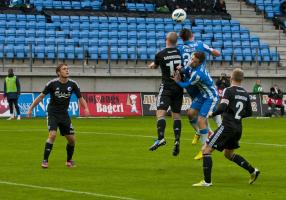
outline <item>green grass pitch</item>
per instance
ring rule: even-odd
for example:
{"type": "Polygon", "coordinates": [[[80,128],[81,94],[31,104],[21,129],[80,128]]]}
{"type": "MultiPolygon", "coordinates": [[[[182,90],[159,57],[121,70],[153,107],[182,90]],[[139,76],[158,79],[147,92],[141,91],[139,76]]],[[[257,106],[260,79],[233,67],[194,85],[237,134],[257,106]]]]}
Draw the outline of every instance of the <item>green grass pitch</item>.
{"type": "Polygon", "coordinates": [[[0,200],[60,200],[64,199],[75,200],[89,200],[93,199],[100,200],[116,199],[157,200],[187,200],[194,199],[199,200],[203,199],[220,200],[226,199],[231,200],[263,200],[286,199],[286,127],[285,118],[261,119],[245,119],[241,147],[237,152],[242,155],[252,164],[261,170],[261,175],[253,185],[248,184],[249,174],[235,164],[225,159],[221,152],[214,152],[213,159],[213,186],[209,188],[192,188],[192,184],[202,180],[202,161],[195,161],[193,158],[200,146],[191,146],[193,132],[185,117],[183,121],[181,152],[178,157],[172,157],[173,137],[171,121],[168,117],[166,131],[167,145],[152,153],[148,149],[156,135],[155,125],[156,121],[154,117],[139,117],[137,118],[109,119],[73,119],[77,140],[74,158],[77,164],[76,168],[69,169],[65,167],[66,152],[65,148],[66,140],[58,134],[49,162],[49,169],[45,170],[40,168],[44,145],[47,136],[46,119],[36,119],[13,121],[0,120],[0,200]]]}

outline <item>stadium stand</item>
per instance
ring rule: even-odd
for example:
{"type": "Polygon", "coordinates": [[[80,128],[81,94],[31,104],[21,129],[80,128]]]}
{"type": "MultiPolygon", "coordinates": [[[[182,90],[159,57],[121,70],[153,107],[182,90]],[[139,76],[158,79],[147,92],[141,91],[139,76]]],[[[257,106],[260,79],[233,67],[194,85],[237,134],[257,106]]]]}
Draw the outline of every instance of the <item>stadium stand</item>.
{"type": "Polygon", "coordinates": [[[73,60],[86,58],[91,59],[131,60],[135,59],[142,60],[153,60],[156,52],[164,47],[165,43],[165,34],[170,31],[174,30],[178,32],[184,27],[192,29],[197,40],[201,40],[209,45],[222,51],[222,56],[217,58],[209,57],[210,60],[217,61],[226,61],[230,62],[233,60],[241,62],[277,62],[279,59],[277,52],[271,51],[268,44],[261,42],[259,38],[250,34],[247,28],[240,26],[239,21],[233,20],[211,20],[203,19],[187,20],[182,24],[174,24],[170,18],[151,18],[119,17],[77,16],[51,16],[50,22],[42,15],[28,15],[0,14],[0,46],[3,50],[3,56],[12,59],[19,59],[28,58],[31,54],[33,58],[42,59],[55,59],[57,58],[73,60]]]}
{"type": "Polygon", "coordinates": [[[280,4],[285,0],[246,0],[246,2],[250,4],[255,6],[256,7],[256,11],[260,12],[264,12],[266,17],[270,19],[271,19],[275,16],[277,16],[281,15],[280,6],[280,4]]]}

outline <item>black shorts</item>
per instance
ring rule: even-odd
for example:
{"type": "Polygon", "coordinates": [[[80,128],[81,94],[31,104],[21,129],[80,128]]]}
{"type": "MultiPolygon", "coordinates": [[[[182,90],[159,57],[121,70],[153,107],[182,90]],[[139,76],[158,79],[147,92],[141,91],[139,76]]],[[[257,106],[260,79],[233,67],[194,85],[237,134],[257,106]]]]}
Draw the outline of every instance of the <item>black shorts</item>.
{"type": "Polygon", "coordinates": [[[64,114],[48,113],[47,121],[48,125],[48,130],[51,131],[57,131],[57,127],[58,129],[59,127],[60,133],[62,136],[68,135],[72,135],[74,134],[74,130],[72,125],[71,120],[68,114],[64,114]]]}
{"type": "Polygon", "coordinates": [[[183,100],[183,89],[176,85],[172,86],[167,86],[163,84],[160,85],[159,93],[157,97],[156,106],[157,106],[157,110],[165,110],[167,111],[169,107],[171,107],[171,111],[175,113],[180,113],[181,111],[182,104],[183,100]]]}
{"type": "Polygon", "coordinates": [[[228,149],[230,150],[239,148],[239,141],[241,137],[242,132],[242,128],[241,125],[239,125],[233,124],[233,126],[227,125],[226,127],[223,123],[220,127],[218,127],[208,140],[207,143],[210,147],[215,149],[219,151],[223,151],[224,149],[228,149]]]}

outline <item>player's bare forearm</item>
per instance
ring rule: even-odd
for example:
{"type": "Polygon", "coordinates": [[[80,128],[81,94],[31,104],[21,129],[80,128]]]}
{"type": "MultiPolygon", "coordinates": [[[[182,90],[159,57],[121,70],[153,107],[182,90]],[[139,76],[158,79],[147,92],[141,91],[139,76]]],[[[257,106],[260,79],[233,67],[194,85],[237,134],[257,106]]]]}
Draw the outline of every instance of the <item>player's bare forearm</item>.
{"type": "Polygon", "coordinates": [[[30,107],[31,110],[35,107],[42,101],[45,96],[45,94],[41,93],[35,100],[30,107]]]}
{"type": "Polygon", "coordinates": [[[28,110],[27,115],[27,117],[30,117],[32,113],[33,108],[37,106],[43,99],[45,96],[45,94],[41,93],[35,100],[32,104],[28,110]]]}
{"type": "Polygon", "coordinates": [[[157,69],[158,67],[158,65],[157,65],[153,62],[147,66],[151,69],[157,69]]]}
{"type": "Polygon", "coordinates": [[[80,105],[84,108],[85,115],[88,116],[89,114],[89,110],[87,104],[87,103],[83,97],[82,97],[78,99],[80,100],[79,101],[80,105]]]}

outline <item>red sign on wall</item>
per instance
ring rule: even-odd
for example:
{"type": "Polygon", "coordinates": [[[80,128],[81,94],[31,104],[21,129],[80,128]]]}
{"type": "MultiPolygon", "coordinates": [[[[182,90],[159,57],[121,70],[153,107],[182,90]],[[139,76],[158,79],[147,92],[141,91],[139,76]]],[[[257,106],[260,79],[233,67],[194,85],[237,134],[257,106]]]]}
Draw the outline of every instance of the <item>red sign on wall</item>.
{"type": "MultiPolygon", "coordinates": [[[[82,93],[83,98],[86,100],[90,113],[91,116],[141,116],[142,114],[141,97],[140,93],[82,93]]],[[[80,116],[83,116],[84,113],[82,107],[80,107],[80,116]]]]}
{"type": "Polygon", "coordinates": [[[4,94],[2,93],[0,93],[0,117],[5,117],[10,116],[9,106],[8,103],[7,98],[4,98],[4,94]]]}

